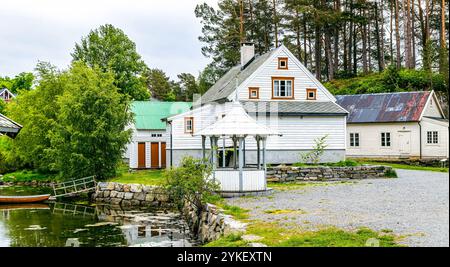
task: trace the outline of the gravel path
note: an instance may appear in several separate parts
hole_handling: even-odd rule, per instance
[[[230,204],[250,209],[250,218],[271,221],[276,220],[288,226],[301,227],[305,229],[315,229],[325,226],[335,226],[346,229],[353,229],[363,226],[379,231],[384,230],[392,230],[394,234],[405,236],[400,243],[410,246],[449,246],[449,173],[405,170],[396,170],[399,177],[398,179],[379,179],[361,180],[354,183],[338,183],[330,185],[316,186],[309,186],[299,189],[284,191],[277,191],[270,197],[238,198],[227,200]],[[268,214],[264,211],[276,209],[285,210],[297,210],[297,212],[289,212],[282,214]]]

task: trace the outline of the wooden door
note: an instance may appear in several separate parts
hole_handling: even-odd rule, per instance
[[[159,168],[159,143],[151,143],[151,168]]]
[[[167,143],[163,142],[161,144],[161,167],[164,168],[166,167],[166,144]]]
[[[145,147],[145,143],[138,143],[138,168],[145,168],[146,166],[146,158]]]
[[[411,132],[399,132],[398,138],[399,148],[400,154],[408,157],[411,152]]]

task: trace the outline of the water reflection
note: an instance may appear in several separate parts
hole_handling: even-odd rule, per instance
[[[187,246],[197,245],[195,241],[190,234],[186,224],[182,219],[179,213],[169,209],[160,208],[124,210],[117,207],[101,206],[76,205],[72,203],[48,203],[50,204],[0,205],[0,246],[29,246],[33,247],[44,246],[60,247],[65,246]]]

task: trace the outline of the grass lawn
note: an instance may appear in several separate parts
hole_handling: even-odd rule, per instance
[[[396,238],[393,234],[384,232],[377,232],[367,228],[360,228],[354,231],[348,231],[333,227],[326,228],[316,231],[302,231],[297,228],[287,229],[274,222],[268,222],[252,221],[247,228],[246,235],[256,235],[262,238],[259,242],[271,247],[359,247],[370,246],[371,241],[379,242],[379,247],[394,247],[399,246],[396,242]],[[242,239],[242,234],[233,234],[222,238],[204,245],[207,247],[245,247],[249,245],[246,241]]]
[[[385,162],[369,161],[362,161],[358,163],[364,164],[377,165],[383,165],[390,166],[395,169],[399,169],[416,170],[428,171],[443,172],[448,172],[449,168],[434,167],[422,166],[417,166],[404,164],[394,163]]]
[[[249,219],[249,210],[236,206],[227,205],[222,199],[213,204],[223,209],[225,214],[231,215],[237,220],[248,223],[245,233],[233,234],[225,236],[204,245],[206,247],[248,247],[250,243],[242,239],[242,235],[255,235],[263,238],[256,242],[264,244],[271,247],[361,247],[368,246],[371,240],[376,240],[381,247],[392,247],[399,246],[396,242],[397,237],[390,232],[386,231],[377,232],[367,228],[360,228],[354,231],[349,231],[333,227],[324,228],[317,231],[304,231],[295,224],[286,226],[274,221],[272,222],[265,222],[258,220],[253,220]],[[302,210],[267,210],[266,213],[277,214],[284,214],[302,212]]]
[[[324,186],[343,185],[347,185],[357,183],[355,182],[341,181],[337,181],[335,182],[282,182],[284,183],[276,182],[270,182],[266,185],[270,188],[281,191],[295,190],[303,188],[319,186]]]
[[[165,180],[163,176],[163,170],[137,170],[130,172],[128,171],[128,167],[124,165],[121,165],[118,170],[118,175],[108,181],[112,182],[125,183],[132,184],[130,183],[149,185],[161,185],[165,183]]]

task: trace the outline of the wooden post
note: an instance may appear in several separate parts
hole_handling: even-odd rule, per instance
[[[243,165],[244,161],[243,156],[243,146],[244,140],[241,136],[239,139],[239,189],[242,193],[243,189]]]
[[[222,167],[225,168],[226,166],[226,155],[225,157],[226,152],[225,154],[226,150],[225,147],[226,143],[225,138],[227,137],[223,136],[223,141],[222,150],[223,154],[222,161]]]
[[[264,183],[265,183],[264,187],[265,191],[267,188],[267,184],[266,175],[267,171],[266,156],[266,137],[264,137],[263,139],[262,137],[263,151],[262,155],[264,174]]]
[[[232,138],[233,142],[233,158],[234,164],[233,168],[236,169],[237,169],[237,141],[235,136]]]
[[[202,140],[202,157],[203,161],[206,161],[206,153],[205,149],[206,151],[205,145],[206,147],[206,136],[203,135],[201,136]]]
[[[254,138],[256,139],[257,147],[257,169],[260,169],[260,165],[261,167],[260,162],[260,138],[261,137],[257,136]]]

